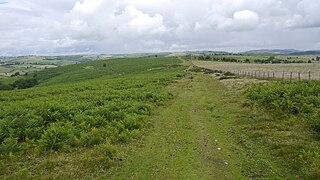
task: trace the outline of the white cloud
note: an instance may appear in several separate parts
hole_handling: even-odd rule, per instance
[[[128,0],[31,0],[24,1],[18,0],[7,0],[8,3],[0,4],[0,54],[61,53],[70,53],[85,52],[96,53],[139,52],[153,50],[157,51],[174,49],[184,50],[195,49],[219,49],[224,48],[232,50],[238,50],[244,48],[261,48],[261,46],[291,48],[306,48],[311,49],[318,48],[320,23],[319,13],[320,5],[320,0],[266,0],[262,1],[252,0]]]
[[[253,29],[258,25],[259,21],[259,17],[257,13],[249,10],[245,10],[241,11],[238,11],[234,13],[234,17],[233,18],[236,29],[245,30],[249,30]]]
[[[117,25],[117,31],[121,36],[132,37],[139,36],[144,36],[148,37],[149,35],[162,34],[166,32],[167,32],[167,30],[163,23],[163,17],[158,14],[153,15],[155,16],[150,16],[150,15],[138,10],[132,5],[130,5],[125,8],[123,13],[115,17],[115,21]]]
[[[295,13],[285,22],[285,26],[288,27],[296,28],[313,27],[320,27],[320,17],[319,13],[320,7],[320,1],[308,0],[303,0],[298,3],[297,4],[295,8]]]
[[[234,12],[233,17],[227,17],[220,14],[216,14],[216,13],[210,15],[203,20],[199,22],[196,22],[195,26],[195,30],[212,29],[224,30],[231,31],[236,31],[251,30],[255,29],[259,22],[259,17],[257,13],[249,10],[240,10],[242,11],[238,11]]]
[[[76,2],[76,3],[73,9],[71,10],[73,11],[83,13],[94,13],[97,8],[101,5],[103,1],[101,0],[85,0],[82,2],[78,2],[80,1]]]

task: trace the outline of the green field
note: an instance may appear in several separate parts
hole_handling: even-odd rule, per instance
[[[30,56],[8,57],[0,57],[0,77],[9,77],[18,72],[22,75],[38,71],[41,71],[45,69],[74,64],[82,62],[91,61],[99,59],[99,57],[97,56],[85,56],[80,55],[76,56]]]
[[[201,69],[192,68],[193,64],[185,58],[121,58],[87,62],[47,69],[14,78],[20,78],[24,81],[33,79],[38,82],[31,88],[0,91],[0,179],[320,179],[319,145],[320,84],[316,81],[285,82],[279,83],[275,82],[243,79],[230,79],[222,80],[210,74],[203,74]],[[19,79],[5,78],[6,84]]]
[[[315,62],[319,61],[319,55],[292,55],[272,54],[224,54],[220,55],[204,54],[203,55],[199,54],[195,54],[191,56],[192,61],[193,60],[198,60],[226,62],[230,62],[251,63],[263,63],[261,64],[270,63],[278,64],[281,63],[302,63]]]

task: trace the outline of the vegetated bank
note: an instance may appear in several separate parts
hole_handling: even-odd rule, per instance
[[[241,157],[245,165],[252,169],[248,173],[250,178],[257,179],[263,178],[270,179],[320,179],[320,125],[320,81],[269,81],[253,79],[241,78],[215,70],[195,68],[198,71],[203,71],[204,73],[215,74],[217,79],[221,79],[225,85],[234,91],[234,101],[237,101],[243,105],[243,110],[242,115],[232,120],[232,125],[226,123],[224,127],[231,134],[241,147],[236,150],[244,153],[250,160],[246,162],[245,158]],[[252,176],[250,172],[254,172],[254,168],[261,172]],[[266,174],[265,168],[269,169],[272,173]],[[264,164],[269,164],[264,168],[260,169]],[[240,95],[243,90],[245,95]],[[224,108],[229,109],[229,107]]]
[[[283,166],[288,168],[298,179],[320,179],[320,90],[320,81],[284,81],[282,82],[274,82],[262,85],[255,85],[249,88],[245,93],[249,101],[247,105],[257,111],[265,111],[266,117],[252,116],[252,120],[248,122],[246,134],[255,141],[260,143],[262,147],[267,149],[272,156]]]
[[[145,127],[149,124],[147,118],[155,107],[160,106],[167,100],[174,96],[161,90],[173,80],[184,76],[186,67],[169,65],[179,63],[179,59],[171,58],[130,58],[112,60],[98,61],[50,69],[29,75],[36,78],[40,84],[30,89],[20,90],[0,91],[0,178],[51,178],[55,179],[76,178],[94,178],[95,172],[102,172],[108,169],[117,153],[116,147],[142,135]]]

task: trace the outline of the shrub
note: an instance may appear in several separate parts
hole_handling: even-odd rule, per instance
[[[89,132],[85,133],[86,132],[81,132],[80,137],[80,145],[85,147],[89,147],[91,146],[100,144],[105,141],[107,134],[106,134],[102,131],[96,128],[92,128]]]
[[[12,85],[3,84],[0,80],[0,90],[9,90],[13,89]]]
[[[22,149],[20,145],[18,143],[18,138],[9,137],[5,139],[0,145],[0,153],[19,152],[17,151],[20,151]]]
[[[123,120],[124,127],[129,130],[141,129],[144,125],[145,123],[142,117],[131,115],[133,116],[129,116]]]
[[[18,179],[31,180],[32,178],[28,169],[26,168],[22,168],[24,169],[19,170],[17,173],[15,178]]]
[[[25,89],[30,88],[38,84],[38,83],[37,79],[22,79],[15,81],[12,85],[13,88],[21,89]]]
[[[320,126],[320,113],[320,82],[316,81],[297,81],[295,82],[279,82],[273,83],[266,85],[256,85],[248,89],[245,94],[248,99],[255,104],[260,105],[269,110],[274,111],[278,113],[290,115],[297,115],[302,117],[308,120],[309,124],[316,128]]]
[[[103,157],[109,159],[111,159],[115,157],[117,152],[116,148],[108,143],[107,144],[103,144],[98,147],[98,150]]]
[[[235,76],[235,74],[228,71],[224,73],[223,72],[224,76]]]
[[[41,137],[42,138],[38,141],[40,146],[44,148],[46,150],[58,150],[62,148],[63,146],[68,145],[68,140],[72,140],[71,139],[73,136],[73,128],[71,124],[72,123],[52,123],[50,126],[44,133]]]

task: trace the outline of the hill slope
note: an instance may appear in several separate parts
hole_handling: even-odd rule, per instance
[[[34,178],[64,179],[70,176],[70,171],[82,175],[90,175],[102,170],[106,170],[117,152],[114,146],[118,144],[124,144],[134,138],[138,138],[142,135],[145,128],[150,123],[147,118],[155,107],[159,106],[172,97],[172,94],[160,90],[177,77],[182,77],[185,72],[185,67],[173,66],[168,65],[179,63],[178,59],[126,59],[99,61],[46,70],[35,74],[35,77],[39,79],[41,85],[29,89],[21,90],[0,91],[0,178],[13,178],[17,179]],[[68,171],[60,171],[58,163],[48,167],[50,156],[57,156],[57,152],[59,157],[65,160],[57,162],[69,166]]]
[[[125,75],[130,75],[148,71],[149,69],[162,67],[168,64],[174,64],[180,62],[178,59],[174,58],[126,58],[122,59],[117,59],[103,60],[88,62],[70,66],[64,66],[46,70],[35,74],[31,74],[29,77],[35,76],[40,82],[41,86],[45,86],[49,85],[69,83],[80,82],[94,79],[104,77],[117,77]]]

